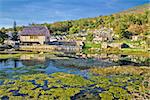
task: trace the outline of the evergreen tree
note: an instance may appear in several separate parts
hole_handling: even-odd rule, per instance
[[[17,41],[18,39],[18,34],[16,26],[16,21],[14,21],[13,33],[12,36],[13,36],[12,40]]]

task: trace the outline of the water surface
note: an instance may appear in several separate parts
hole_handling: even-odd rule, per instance
[[[14,59],[13,58],[5,59],[0,59],[0,78],[11,78],[16,75],[29,74],[43,73],[47,74],[51,74],[57,72],[62,72],[80,75],[86,77],[87,77],[89,68],[98,67],[103,67],[116,66],[120,65],[120,66],[124,65],[141,66],[148,66],[149,64],[149,59],[145,57],[146,58],[142,57],[127,55],[120,55],[108,54],[94,55],[90,55],[90,57],[84,58],[78,58],[60,57],[52,55],[48,55],[30,54],[24,54],[19,57]]]

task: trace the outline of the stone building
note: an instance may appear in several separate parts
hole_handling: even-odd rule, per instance
[[[103,49],[110,48],[116,48],[120,49],[125,48],[130,48],[130,46],[128,44],[124,43],[111,43],[103,42],[101,45],[102,50]]]
[[[143,37],[139,35],[135,35],[133,36],[132,37],[132,41],[137,41],[142,39]]]
[[[109,28],[104,27],[102,28],[98,29],[100,30],[95,30],[93,31],[94,35],[94,37],[93,41],[97,43],[102,42],[112,41],[113,39],[113,30]]]
[[[31,26],[23,28],[22,33],[21,31],[19,38],[20,36],[20,40],[21,44],[26,45],[41,44],[42,45],[48,43],[50,40],[50,33],[47,27],[43,26]]]

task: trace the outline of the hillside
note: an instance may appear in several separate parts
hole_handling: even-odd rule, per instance
[[[139,34],[142,33],[146,34],[149,33],[148,30],[148,21],[150,10],[149,11],[150,4],[145,4],[143,5],[128,9],[128,10],[118,13],[106,16],[100,16],[92,18],[84,18],[77,20],[73,20],[60,22],[56,22],[51,24],[47,24],[47,23],[41,25],[45,25],[51,30],[55,33],[57,33],[57,34],[65,32],[71,34],[77,33],[83,30],[87,30],[100,29],[98,28],[105,26],[103,27],[113,28],[113,29],[116,34],[122,34],[122,30],[128,30],[128,28],[131,33]],[[136,32],[138,33],[135,33]]]
[[[129,9],[121,12],[122,13],[144,13],[145,10],[150,10],[150,4],[146,4],[142,5],[132,8]]]

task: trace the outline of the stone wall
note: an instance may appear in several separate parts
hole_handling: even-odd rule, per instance
[[[70,52],[79,52],[83,49],[82,48],[81,46],[71,46],[57,45],[34,45],[32,46],[20,46],[20,48],[18,49],[26,51],[31,51],[46,52],[54,52],[52,51],[56,52],[55,51]]]

